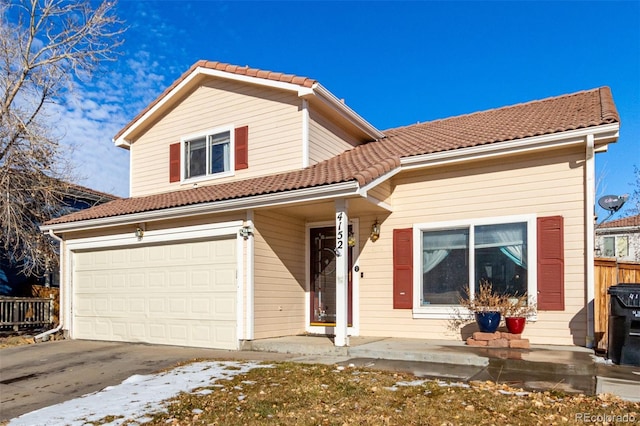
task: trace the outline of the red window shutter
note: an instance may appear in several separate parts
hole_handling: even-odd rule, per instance
[[[393,305],[394,309],[412,309],[413,305],[413,244],[412,240],[413,232],[412,228],[404,229],[393,229]]]
[[[537,275],[538,279],[537,286],[537,306],[539,310],[547,310],[560,311],[564,310],[564,252],[563,229],[563,216],[552,216],[550,217],[542,217],[537,219]]]
[[[248,169],[248,126],[235,128],[235,170]]]
[[[170,183],[180,181],[180,175],[181,177],[180,168],[180,148],[181,144],[178,142],[170,145],[169,153],[170,161],[169,167]]]

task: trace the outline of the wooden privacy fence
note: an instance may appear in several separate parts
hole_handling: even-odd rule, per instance
[[[8,298],[0,298],[0,329],[11,328],[16,331],[22,328],[31,328],[47,326],[53,324],[53,300],[49,298],[19,298],[12,297]]]
[[[607,259],[597,258],[594,263],[595,271],[594,317],[595,341],[597,349],[606,351],[608,344],[608,320],[609,314],[610,296],[607,292],[612,285],[627,283],[640,283],[640,263],[630,262],[619,262],[615,259]]]

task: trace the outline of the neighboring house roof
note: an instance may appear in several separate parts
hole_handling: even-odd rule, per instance
[[[598,230],[605,229],[619,228],[636,227],[640,227],[640,215],[634,215],[636,216],[631,216],[603,223],[598,226]]]
[[[352,181],[357,182],[361,187],[400,166],[401,159],[416,156],[498,143],[620,122],[609,87],[596,89],[465,115],[388,130],[385,138],[358,146],[335,157],[304,169],[238,181],[140,197],[117,200],[50,221],[45,225],[50,225],[110,217],[157,210],[282,192]]]
[[[67,183],[67,194],[71,197],[88,201],[103,203],[109,201],[115,200],[121,198],[114,195],[99,191],[86,187],[73,183]]]

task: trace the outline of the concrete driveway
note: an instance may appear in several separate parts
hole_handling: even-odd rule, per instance
[[[70,340],[64,340],[0,349],[0,422],[48,406],[52,405],[115,385],[134,374],[150,374],[174,366],[178,363],[195,359],[204,359],[283,360],[289,359],[293,355],[242,351],[231,351],[139,344]]]

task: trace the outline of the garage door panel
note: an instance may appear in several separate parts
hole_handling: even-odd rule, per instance
[[[148,286],[150,290],[157,289],[167,289],[167,274],[163,272],[150,271],[147,276],[148,278]]]
[[[156,317],[157,315],[154,314],[161,314],[167,311],[166,303],[167,299],[154,297],[149,299],[149,312],[152,316]]]
[[[167,344],[232,349],[237,349],[236,322],[236,305],[237,289],[236,278],[235,239],[231,239],[158,246],[153,246],[74,253],[74,314],[73,333],[75,338]]]
[[[143,341],[144,341],[147,336],[147,332],[146,328],[143,323],[137,322],[132,322],[130,323],[129,324],[129,334],[133,339],[137,339],[142,342]]]

